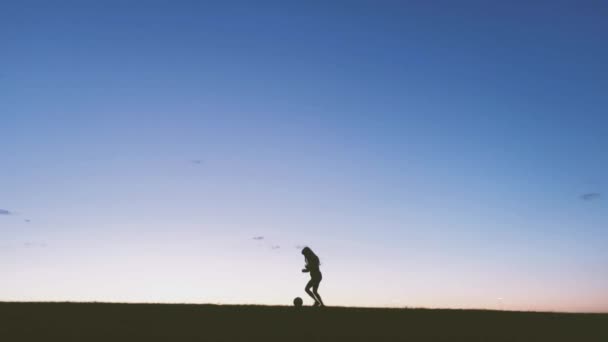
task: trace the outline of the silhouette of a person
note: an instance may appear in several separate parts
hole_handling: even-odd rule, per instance
[[[310,297],[312,297],[315,302],[314,306],[325,306],[318,292],[318,288],[320,283],[322,279],[322,275],[320,271],[320,261],[318,257],[309,247],[305,247],[302,251],[303,256],[304,255],[306,264],[302,272],[306,272],[310,273],[311,279],[306,285],[305,290]]]

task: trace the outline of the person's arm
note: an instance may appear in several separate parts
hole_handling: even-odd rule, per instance
[[[307,273],[311,271],[309,270],[308,265],[305,265],[305,268],[303,269],[302,270],[303,273]]]

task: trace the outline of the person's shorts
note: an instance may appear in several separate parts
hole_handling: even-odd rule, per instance
[[[311,279],[313,282],[319,284],[322,279],[322,275],[319,271],[318,273],[314,272],[316,273],[311,273]]]

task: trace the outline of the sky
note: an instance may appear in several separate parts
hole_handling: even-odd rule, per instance
[[[321,257],[323,278],[319,291],[328,305],[608,312],[608,96],[607,4],[602,1],[218,1],[24,1],[0,2],[0,272],[0,301],[72,301],[167,302],[289,305],[295,296],[306,298],[301,246],[309,246]]]

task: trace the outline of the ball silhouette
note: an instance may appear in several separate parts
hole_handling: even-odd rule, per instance
[[[302,298],[298,297],[296,297],[293,301],[294,306],[297,307],[301,307],[303,305],[303,301]]]

